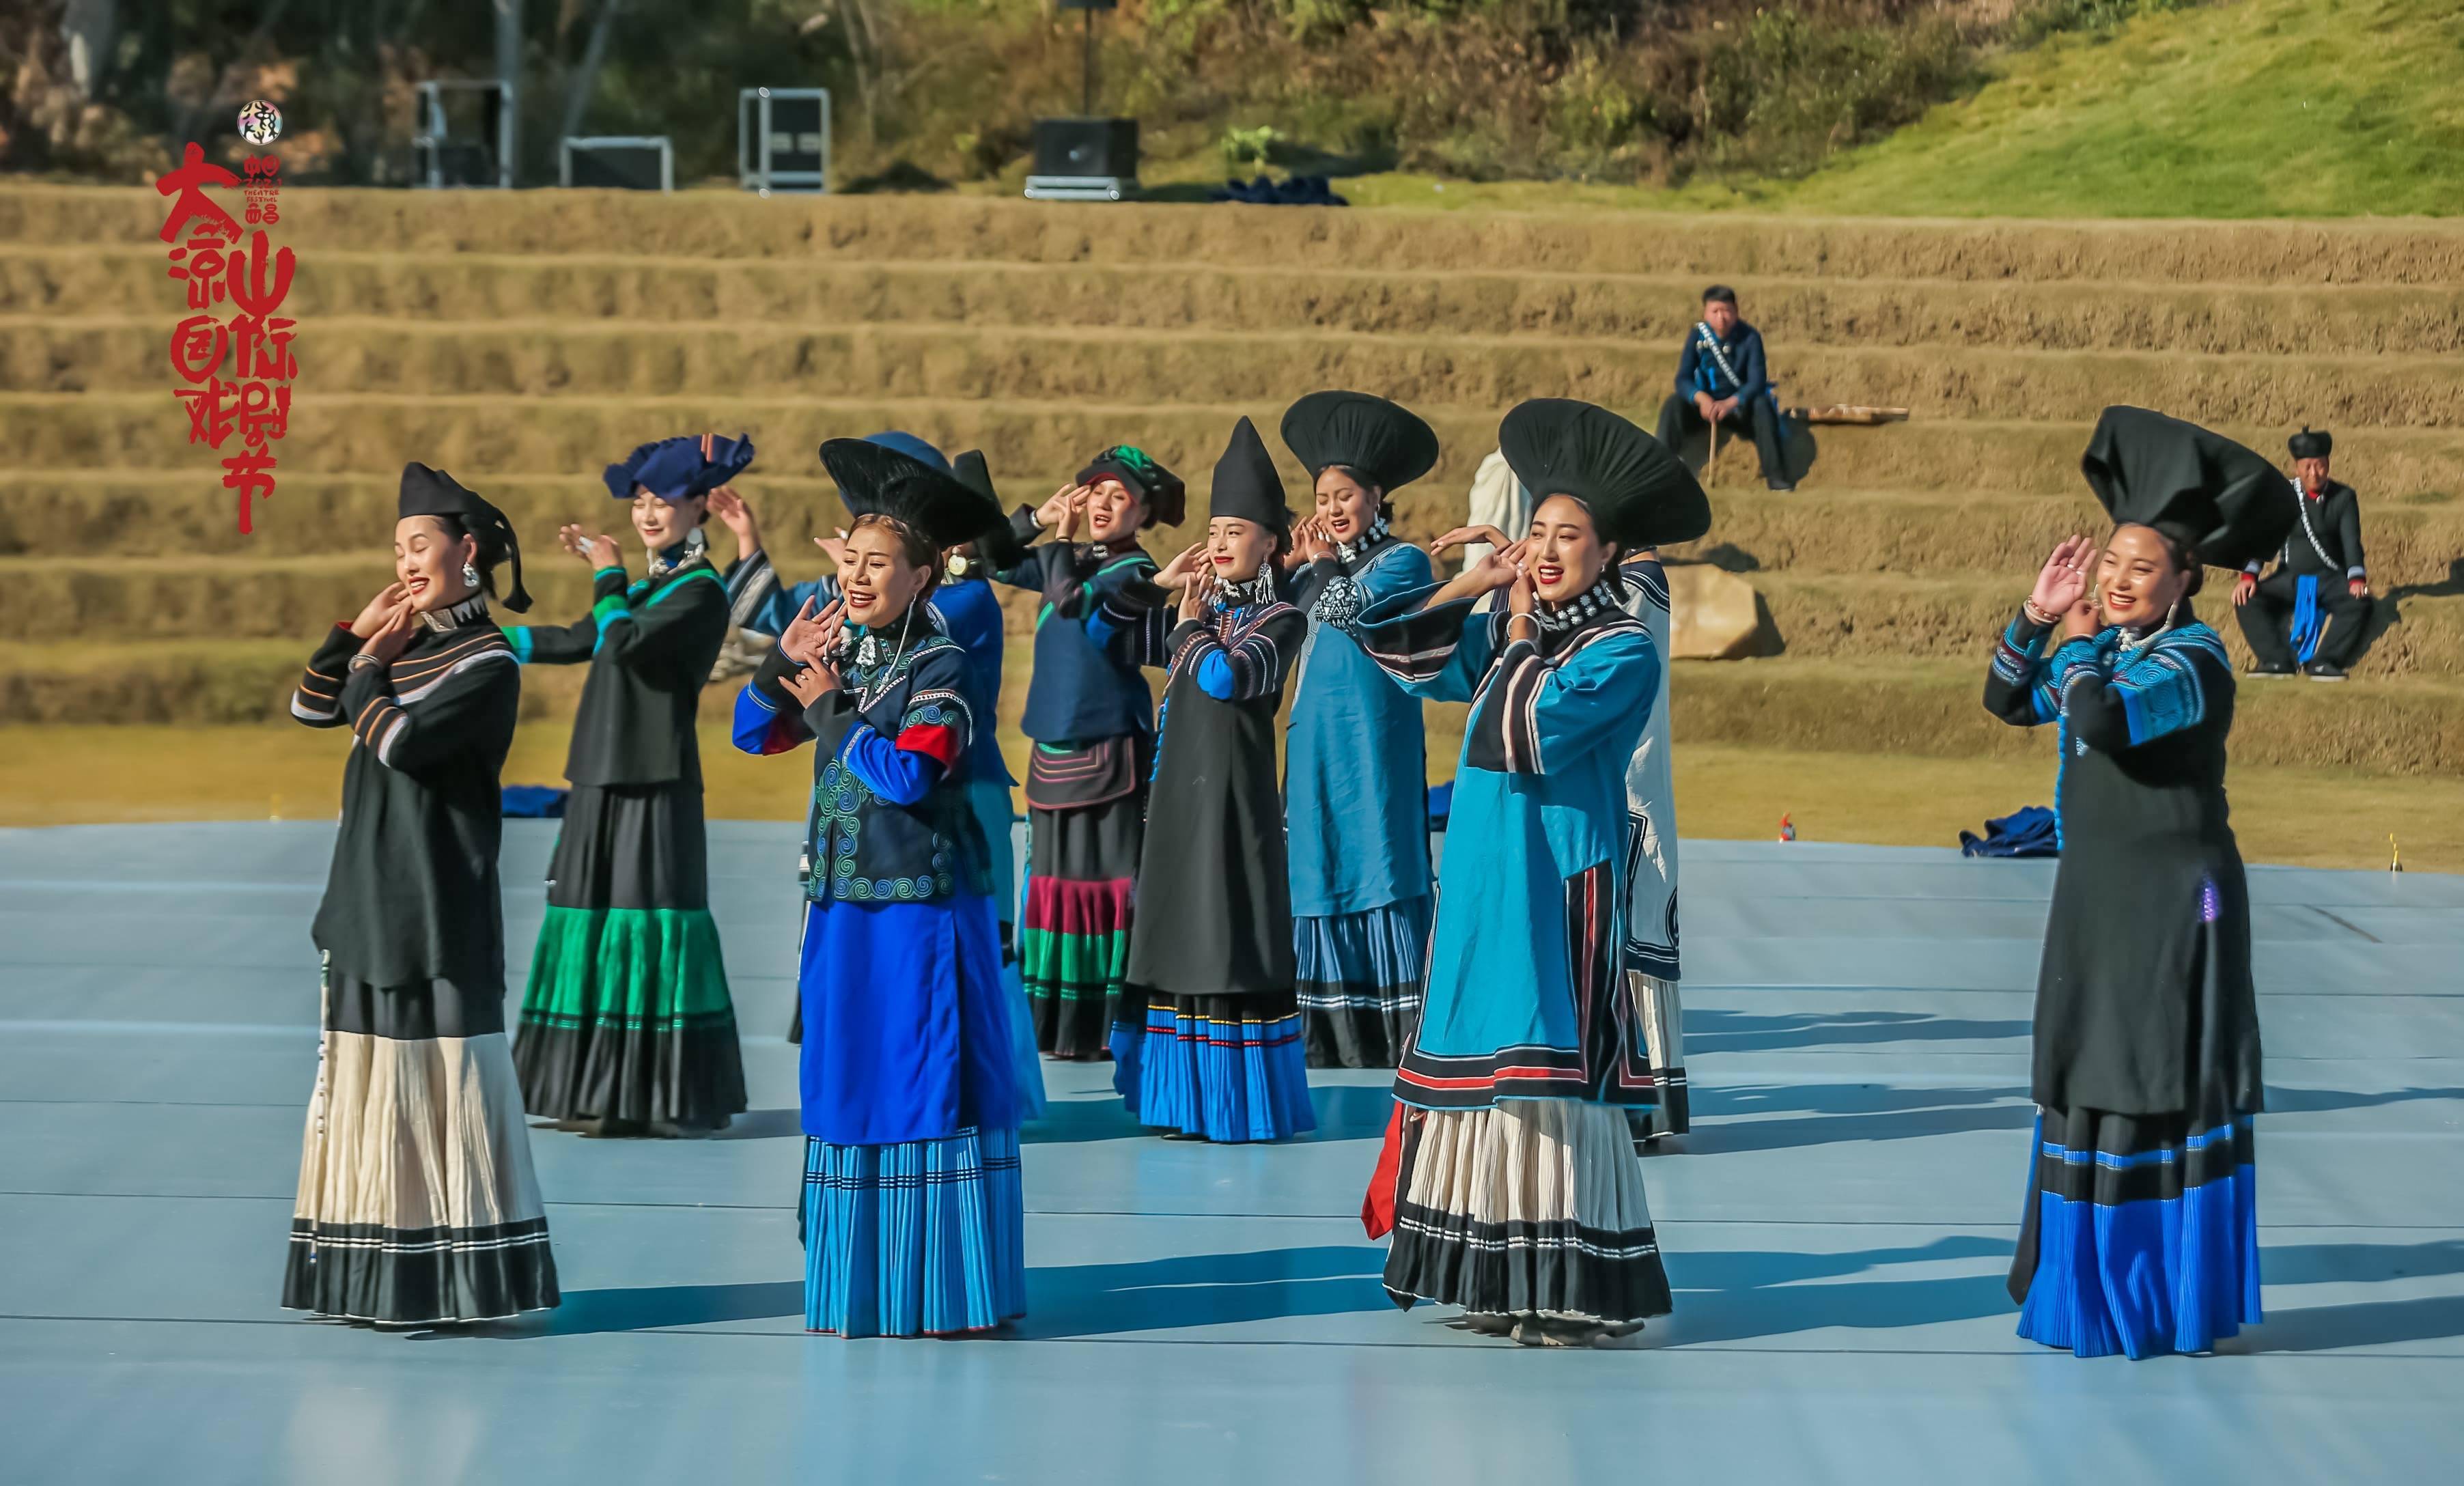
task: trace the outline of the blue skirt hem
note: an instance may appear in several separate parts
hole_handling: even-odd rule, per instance
[[[1265,1019],[1219,1020],[1164,1004],[1151,1005],[1143,1035],[1119,1024],[1113,1029],[1114,1081],[1132,1114],[1143,1124],[1222,1144],[1275,1141],[1316,1129],[1317,1124],[1309,1093],[1301,1017],[1289,1014]]]
[[[837,1146],[810,1137],[800,1217],[805,1244],[805,1326],[848,1337],[951,1335],[990,1329],[1024,1314],[1023,1202],[1016,1128],[964,1130],[952,1137],[877,1146]]]

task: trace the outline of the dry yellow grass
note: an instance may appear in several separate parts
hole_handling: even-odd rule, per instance
[[[336,813],[346,737],[336,732],[252,727],[0,727],[0,826],[190,819],[319,819]],[[1683,831],[1696,838],[1768,839],[1786,811],[1804,840],[1913,845],[1952,845],[1958,830],[2029,803],[2051,803],[2048,764],[2030,758],[1926,758],[1696,744],[1676,751],[1677,786]],[[2388,833],[2397,834],[2409,869],[2464,871],[2464,780],[2379,778],[2308,770],[2253,767],[2234,773],[2235,824],[2249,861],[2321,866],[2385,867]],[[806,755],[757,760],[728,748],[723,730],[705,724],[703,745],[709,814],[715,819],[798,819],[811,780]],[[568,729],[543,723],[522,728],[505,775],[510,782],[560,782]],[[1454,737],[1433,728],[1434,773],[1450,774]]]

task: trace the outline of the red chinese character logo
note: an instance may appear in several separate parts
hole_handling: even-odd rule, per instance
[[[260,229],[250,233],[247,251],[231,255],[229,267],[230,291],[232,300],[250,315],[262,318],[273,315],[282,304],[294,276],[295,256],[292,249],[284,247],[268,258],[266,233]],[[268,284],[269,261],[273,272],[271,288]]]
[[[269,451],[251,451],[224,459],[223,464],[228,472],[222,482],[224,488],[237,492],[238,500],[238,530],[243,535],[253,533],[252,501],[270,497],[275,491],[275,456]]]
[[[205,162],[201,147],[192,142],[185,145],[183,165],[160,178],[156,183],[159,195],[178,196],[160,234],[162,242],[175,242],[193,218],[203,218],[226,238],[236,239],[240,229],[228,212],[204,193],[204,186],[236,186],[239,181],[229,169]]]
[[[184,320],[173,332],[169,351],[170,361],[175,373],[191,384],[201,384],[220,369],[229,352],[230,329],[210,315],[200,314]]]

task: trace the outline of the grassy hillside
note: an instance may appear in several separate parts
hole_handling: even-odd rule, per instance
[[[1966,100],[1936,107],[1916,123],[1776,193],[1778,204],[1808,210],[1886,214],[2211,217],[2455,214],[2464,207],[2464,9],[2451,0],[2238,0],[2231,3],[2140,17],[2109,32],[2054,35],[2036,48],[2003,58],[1995,80]]]
[[[2464,8],[2450,0],[2223,0],[2214,4],[2142,14],[2114,26],[2061,33],[1991,59],[1984,85],[1876,142],[1841,152],[1804,179],[1699,178],[1682,188],[1540,181],[1468,183],[1395,172],[1338,183],[1353,204],[1470,209],[1714,209],[1726,208],[1879,216],[2153,217],[2212,218],[2464,214]]]

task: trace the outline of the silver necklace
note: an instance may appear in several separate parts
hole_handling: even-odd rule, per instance
[[[1340,560],[1347,565],[1358,560],[1371,548],[1387,536],[1391,530],[1390,520],[1381,514],[1354,543],[1336,542],[1333,549]]]
[[[1607,610],[1618,608],[1608,575],[1605,571],[1602,576],[1591,588],[1560,604],[1551,604],[1544,601],[1534,608],[1533,617],[1544,630],[1561,632],[1572,629]]]
[[[2131,661],[2173,628],[2178,608],[2178,601],[2169,608],[2164,622],[2134,640],[2124,631],[2117,648],[2123,661]]]

